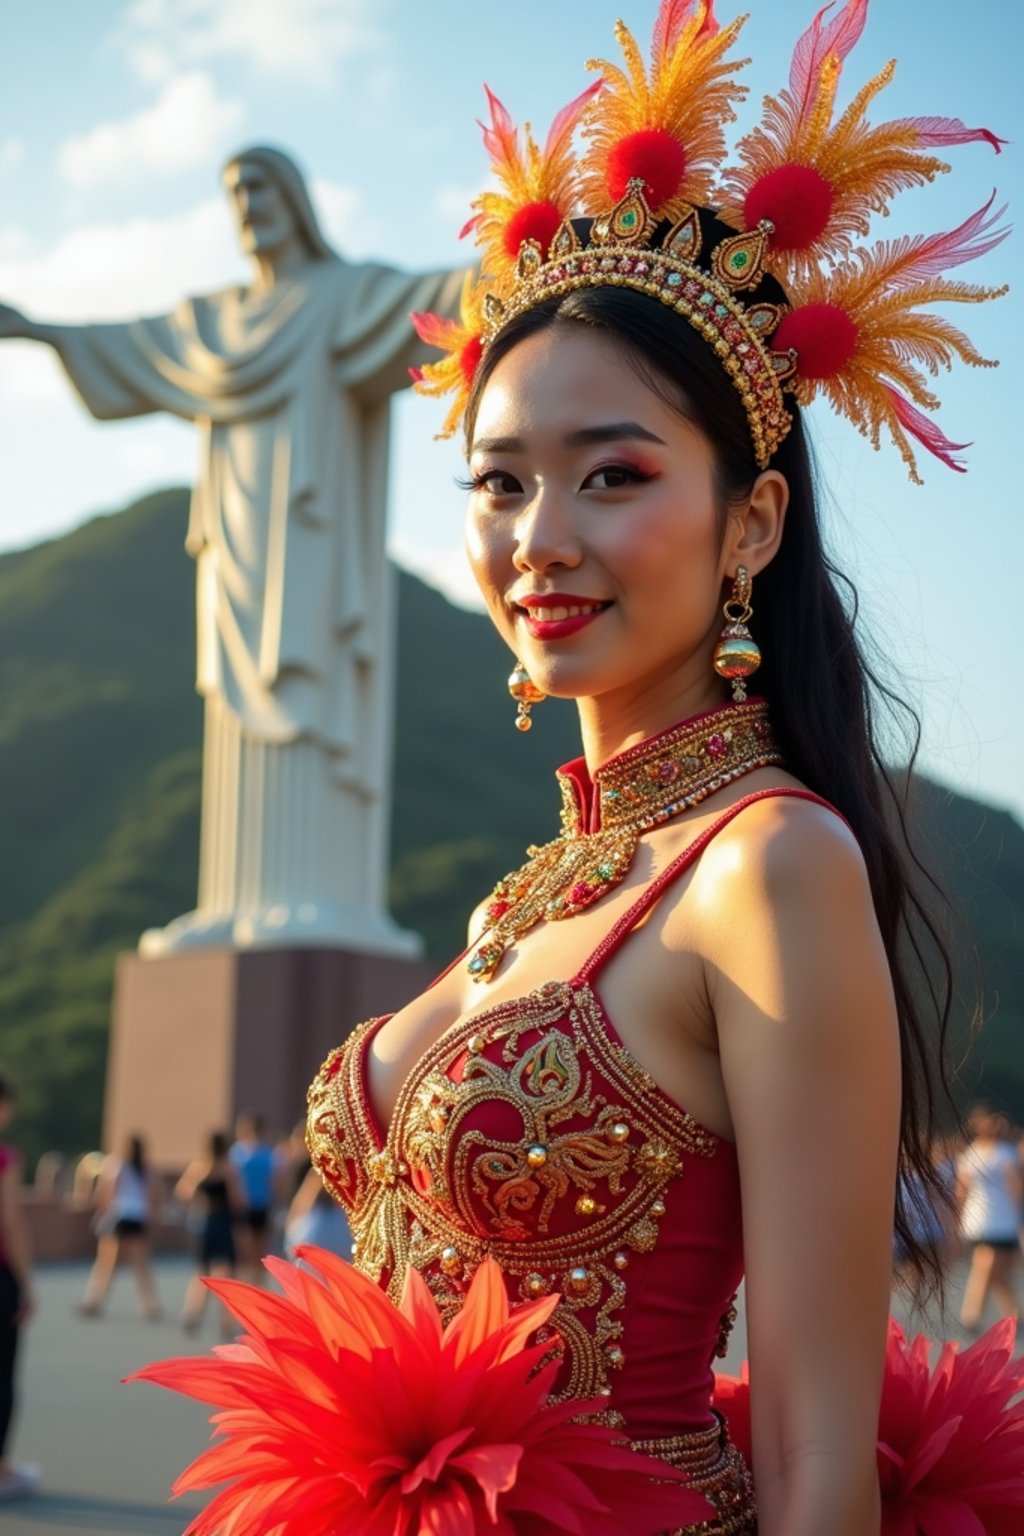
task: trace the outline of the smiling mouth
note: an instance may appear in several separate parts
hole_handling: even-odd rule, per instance
[[[516,612],[536,622],[556,622],[571,618],[587,616],[601,612],[611,606],[611,601],[603,601],[569,605],[552,605],[539,603],[528,605],[514,605]]]

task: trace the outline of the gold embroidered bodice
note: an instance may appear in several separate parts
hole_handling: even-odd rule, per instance
[[[385,1017],[365,1021],[327,1059],[309,1091],[309,1146],[324,1183],[346,1209],[354,1235],[353,1262],[397,1298],[410,1263],[424,1275],[446,1320],[456,1312],[469,1279],[485,1253],[498,1260],[513,1300],[559,1291],[561,1299],[549,1325],[563,1359],[554,1395],[585,1401],[636,1442],[685,1462],[720,1510],[708,1533],[753,1531],[753,1502],[748,1475],[731,1447],[724,1447],[710,1407],[715,1353],[723,1352],[742,1269],[740,1190],[735,1147],[701,1125],[665,1093],[625,1049],[601,1001],[596,974],[659,894],[689,866],[712,836],[753,800],[791,791],[773,790],[737,802],[642,894],[572,980],[552,983],[459,1019],[429,1047],[401,1088],[387,1133],[376,1121],[367,1090],[367,1052]]]

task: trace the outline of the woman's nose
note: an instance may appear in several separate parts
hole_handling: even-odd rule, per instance
[[[553,566],[570,568],[579,564],[581,557],[581,544],[569,502],[565,495],[552,488],[541,488],[517,521],[515,560],[520,569],[543,570]]]

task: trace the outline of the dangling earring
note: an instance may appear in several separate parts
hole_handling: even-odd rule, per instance
[[[546,699],[544,692],[533,683],[522,663],[517,660],[516,665],[508,680],[508,689],[513,699],[517,701],[518,708],[515,722],[516,728],[523,732],[529,731],[532,727],[530,712],[532,706]]]
[[[745,567],[740,564],[734,578],[732,594],[722,608],[726,622],[715,650],[713,660],[714,669],[719,676],[731,680],[734,702],[741,703],[747,699],[745,680],[757,670],[762,660],[760,649],[750,635],[747,624],[752,614],[750,603],[752,581]]]

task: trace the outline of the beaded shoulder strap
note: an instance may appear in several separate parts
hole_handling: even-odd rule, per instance
[[[810,791],[785,787],[775,787],[749,794],[732,805],[682,851],[645,889],[629,909],[622,915],[580,968],[570,985],[579,986],[591,981],[597,973],[668,887],[680,877],[699,857],[714,837],[738,815],[753,803],[774,798],[797,798],[820,804],[845,821],[840,812],[826,800]]]

